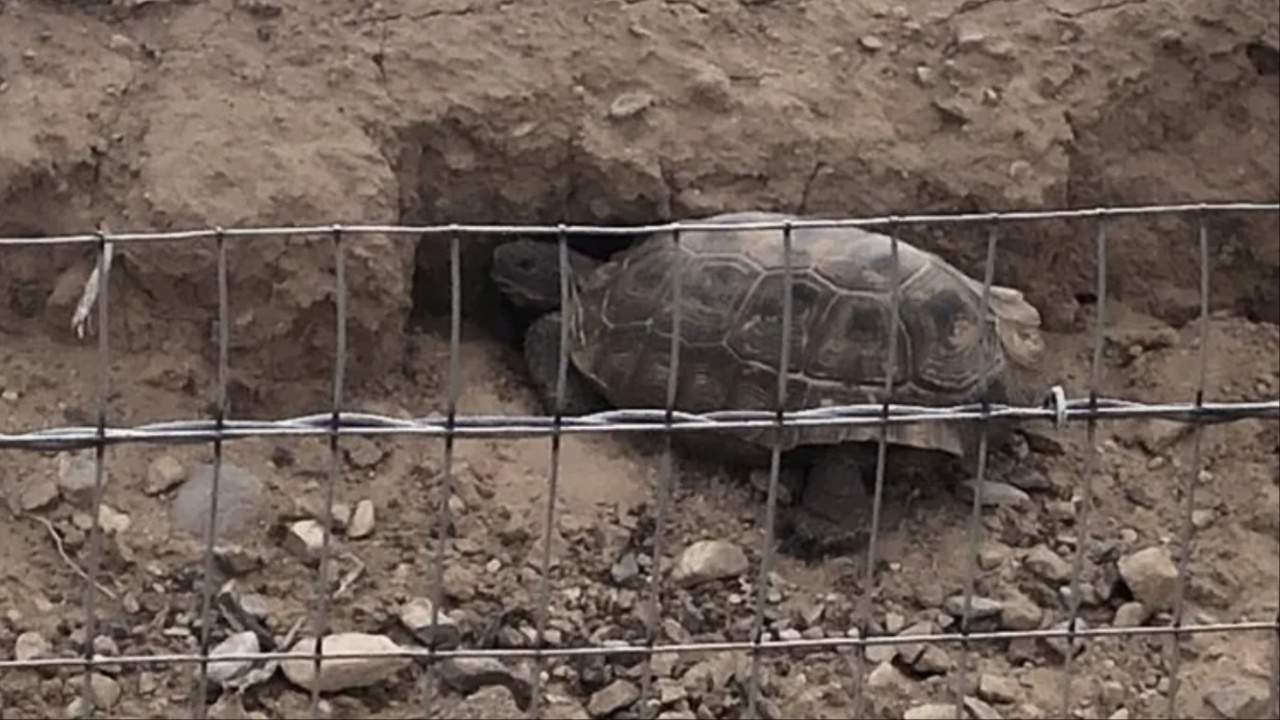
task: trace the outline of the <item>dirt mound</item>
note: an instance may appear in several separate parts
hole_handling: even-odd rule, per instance
[[[1219,1],[874,3],[825,1],[296,3],[287,0],[79,3],[7,1],[0,15],[0,236],[338,223],[653,222],[746,208],[840,215],[1214,201],[1275,201],[1280,195],[1280,43],[1273,3]],[[1082,606],[1090,626],[1167,623],[1168,559],[1187,582],[1190,616],[1203,622],[1275,618],[1280,564],[1276,424],[1244,422],[1206,431],[1191,548],[1178,538],[1192,442],[1165,423],[1127,422],[1103,426],[1089,527],[1076,526],[1087,440],[1081,428],[1054,435],[1055,452],[1037,457],[1054,484],[1024,507],[986,515],[977,586],[990,627],[1050,627],[1066,618],[1064,566],[1087,539]],[[336,543],[334,626],[408,641],[404,611],[432,592],[437,538],[449,534],[444,602],[453,630],[431,630],[467,646],[528,647],[535,626],[550,450],[545,440],[458,442],[446,529],[434,524],[445,478],[442,445],[431,440],[343,440],[336,495],[347,507]],[[656,622],[662,642],[749,640],[762,526],[755,497],[706,468],[679,461],[662,549],[653,546],[662,458],[627,438],[573,437],[564,444],[547,641],[562,645],[641,639]],[[170,515],[174,485],[212,455],[205,447],[109,449],[99,620],[88,628],[78,607],[93,542],[83,463],[6,451],[0,487],[13,512],[0,526],[0,657],[188,651],[198,646],[201,556]],[[110,422],[128,424],[205,414],[216,383],[217,244],[204,240],[122,245],[112,279]],[[980,647],[867,652],[865,688],[849,672],[850,655],[825,651],[768,660],[761,678],[771,713],[899,717],[962,693],[973,716],[1053,716],[1061,703],[1062,645],[1015,641]],[[330,401],[335,331],[333,239],[326,237],[228,241],[233,412],[239,416],[321,412]],[[770,635],[781,638],[952,630],[968,549],[967,505],[923,488],[893,504],[882,549],[888,570],[869,621],[858,616],[862,559],[804,567],[780,558],[765,594]],[[446,396],[448,245],[439,238],[344,236],[348,305],[348,404],[401,417],[442,410]],[[1105,392],[1141,400],[1191,398],[1196,375],[1198,262],[1195,217],[1111,221]],[[70,312],[95,259],[89,245],[0,250],[0,401],[7,431],[93,421],[96,349],[70,333]],[[264,481],[258,523],[217,560],[239,612],[223,609],[212,640],[238,629],[275,644],[314,609],[315,567],[306,547],[331,469],[327,445],[279,438],[230,443],[226,459]],[[1263,714],[1269,638],[1202,635],[1181,644],[1181,689],[1171,685],[1170,652],[1159,640],[1097,640],[1073,664],[1073,711],[1085,718],[1161,712],[1175,689],[1183,716]],[[1280,221],[1274,213],[1212,217],[1209,400],[1276,398]],[[1046,318],[1059,377],[1073,393],[1085,392],[1095,285],[1094,222],[1047,222],[1006,228],[996,280],[1024,289]],[[454,664],[326,699],[329,713],[381,717],[514,712],[533,694],[527,667]],[[534,408],[485,275],[489,237],[464,242],[462,411],[504,413]],[[742,717],[748,673],[740,659],[682,654],[650,663],[661,716]],[[620,659],[549,661],[541,687],[551,716],[638,716],[642,664]],[[195,690],[186,671],[106,666],[93,685],[109,715],[165,718],[185,711]],[[7,718],[60,714],[81,689],[79,674],[0,670],[0,709]],[[662,588],[662,618],[646,615],[647,578],[660,551],[668,568],[697,540],[715,541],[720,579]],[[986,228],[937,226],[903,233],[981,276]],[[272,718],[306,713],[308,696],[278,677],[243,694],[249,712]],[[237,695],[224,692],[218,712],[235,717]]]

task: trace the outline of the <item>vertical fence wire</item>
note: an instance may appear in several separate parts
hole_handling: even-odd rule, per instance
[[[192,713],[197,720],[205,719],[208,690],[208,669],[213,621],[213,603],[216,592],[215,566],[216,522],[218,516],[224,447],[221,433],[227,418],[227,390],[229,383],[229,287],[226,236],[220,228],[215,231],[216,274],[218,311],[217,329],[218,363],[214,405],[215,428],[219,431],[213,442],[214,459],[210,495],[209,510],[203,552],[203,576],[201,586],[200,645],[201,660],[198,670],[197,692],[193,700]],[[105,283],[106,277],[100,276]]]
[[[452,493],[456,446],[455,428],[461,389],[460,368],[462,311],[461,238],[457,232],[451,232],[449,236],[450,254],[450,333],[446,375],[446,425],[449,429],[444,438],[442,472],[435,516],[435,545],[433,581],[429,590],[431,601],[427,670],[423,678],[423,715],[431,718],[434,694],[432,673],[436,670],[439,639],[444,636],[439,631],[444,600],[446,553],[450,532],[451,513],[449,503]]]
[[[681,246],[680,230],[676,229],[671,234],[675,266],[673,270],[674,278],[672,293],[672,322],[670,347],[670,364],[667,375],[663,440],[663,450],[655,501],[655,523],[649,585],[649,610],[645,618],[647,651],[644,655],[641,682],[641,716],[647,718],[658,713],[658,706],[651,712],[649,708],[653,690],[653,652],[661,627],[661,608],[662,559],[664,554],[667,517],[671,494],[674,490],[674,414],[677,403],[679,386],[678,377],[685,260]]]
[[[1072,697],[1072,679],[1077,651],[1076,635],[1081,599],[1080,583],[1089,529],[1088,523],[1092,509],[1094,481],[1101,467],[1101,453],[1098,447],[1097,427],[1098,423],[1097,413],[1099,390],[1102,380],[1102,366],[1106,319],[1108,255],[1107,215],[1100,215],[1095,240],[1096,250],[1096,307],[1088,391],[1091,412],[1086,426],[1086,460],[1082,478],[1083,494],[1076,508],[1077,541],[1072,564],[1068,609],[1067,634],[1064,640],[1065,651],[1061,692],[1063,717],[1069,716]]]
[[[332,232],[335,272],[335,361],[332,379],[331,426],[328,436],[328,461],[321,523],[322,533],[317,576],[315,588],[317,609],[314,619],[315,646],[313,660],[314,678],[310,692],[309,709],[312,718],[322,718],[321,706],[323,646],[330,630],[332,588],[329,581],[333,539],[333,518],[336,490],[342,467],[340,443],[341,412],[345,374],[346,346],[346,309],[345,256],[342,231],[335,227]]]
[[[556,506],[561,478],[563,432],[561,426],[563,418],[569,371],[572,282],[572,268],[569,258],[568,235],[565,224],[561,223],[558,227],[557,238],[559,277],[560,314],[557,371],[554,396],[553,423],[551,438],[551,463],[544,525],[542,555],[542,570],[535,620],[536,649],[531,712],[532,717],[541,717],[542,674],[545,663],[544,640],[550,611],[551,575],[553,544],[558,517]]]
[[[1271,679],[1269,695],[1269,714],[1274,719],[1280,719],[1280,608],[1278,608],[1274,620],[1275,624],[1273,634],[1273,650],[1271,660]]]
[[[898,370],[897,362],[901,284],[900,251],[898,235],[900,219],[896,215],[890,217],[884,233],[889,240],[890,258],[889,280],[890,288],[890,303],[886,329],[887,334],[886,361],[883,368],[885,374],[884,395],[881,404],[881,417],[877,447],[871,522],[864,573],[864,581],[857,614],[860,636],[864,640],[868,638],[873,627],[871,600],[879,548],[880,524],[887,465],[890,406],[893,402],[895,374]],[[865,649],[856,653],[854,708],[856,716],[865,717]],[[860,473],[858,481],[865,482]]]
[[[980,421],[976,469],[969,526],[960,632],[965,639],[960,642],[960,659],[953,688],[955,700],[955,714],[962,717],[964,713],[963,701],[966,691],[971,647],[967,637],[970,632],[970,619],[976,582],[979,541],[982,534],[981,515],[988,463],[990,420],[990,403],[985,397],[982,406],[983,417]],[[988,235],[979,323],[980,338],[979,347],[985,351],[991,341],[1000,342],[999,338],[993,335],[993,323],[999,321],[991,312],[991,298],[994,281],[996,255],[999,236],[999,218],[993,220]]]
[[[97,580],[101,567],[103,548],[103,530],[100,518],[105,483],[106,427],[111,384],[110,377],[109,316],[108,302],[109,290],[107,256],[109,239],[103,230],[97,234],[98,272],[100,287],[98,311],[99,336],[96,381],[97,405],[97,441],[94,446],[95,456],[90,535],[90,556],[86,573],[84,594],[85,630],[83,639],[86,662],[83,679],[81,717],[91,717],[97,701],[93,685],[97,627],[96,604],[98,590]]]
[[[1181,682],[1179,675],[1181,664],[1181,634],[1184,618],[1184,601],[1193,551],[1194,533],[1193,515],[1195,510],[1195,494],[1203,461],[1202,455],[1204,424],[1198,414],[1203,408],[1207,383],[1208,344],[1210,331],[1209,300],[1210,280],[1207,225],[1203,213],[1198,216],[1197,251],[1199,270],[1199,322],[1198,335],[1199,345],[1196,358],[1194,405],[1197,413],[1193,427],[1191,466],[1185,475],[1183,514],[1179,537],[1180,551],[1173,601],[1173,634],[1169,637],[1167,661],[1170,675],[1167,712],[1169,718],[1176,717],[1177,698]]]
[[[778,484],[780,480],[782,445],[787,428],[784,418],[787,403],[791,358],[791,338],[794,308],[793,291],[793,223],[788,219],[784,224],[782,239],[783,247],[783,275],[780,356],[776,395],[774,439],[771,455],[765,518],[765,530],[760,550],[761,556],[755,598],[747,705],[748,718],[759,718],[760,670],[761,645],[765,637],[765,604],[770,582],[775,549]]]

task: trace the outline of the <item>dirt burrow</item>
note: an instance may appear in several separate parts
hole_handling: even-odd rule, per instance
[[[1211,200],[1277,199],[1277,22],[1266,3],[1000,4],[731,3],[299,5],[267,1],[122,4],[7,3],[0,7],[0,235],[338,222],[649,222],[748,207],[846,215]],[[978,585],[987,624],[1007,628],[1054,625],[1065,617],[1063,566],[1087,532],[1084,609],[1088,624],[1165,623],[1169,570],[1143,548],[1181,558],[1182,483],[1191,475],[1191,442],[1166,423],[1104,424],[1095,440],[1103,455],[1087,529],[1074,525],[1085,467],[1083,430],[1053,431],[1038,456],[1054,487],[984,516]],[[661,458],[625,438],[574,438],[565,444],[552,588],[551,642],[567,645],[641,637]],[[545,441],[459,443],[444,591],[452,627],[431,632],[467,646],[527,645],[533,622],[550,451]],[[929,716],[958,689],[972,716],[1051,717],[1061,701],[1062,647],[1010,641],[977,648],[867,652],[862,691],[846,657],[822,652],[765,662],[766,713],[847,718],[860,701],[874,717]],[[200,551],[182,531],[170,483],[212,457],[207,447],[110,449],[105,549],[95,648],[103,654],[192,650],[199,636]],[[869,625],[857,617],[863,558],[804,567],[781,558],[767,594],[772,636],[915,632],[953,627],[950,598],[963,588],[968,507],[941,488],[893,488]],[[186,241],[125,247],[112,279],[111,421],[128,424],[202,414],[215,394],[216,245]],[[329,401],[333,334],[332,245],[320,238],[229,243],[233,402],[237,416],[321,411]],[[447,348],[438,329],[447,299],[446,245],[409,238],[347,237],[349,403],[363,409],[408,417],[442,409]],[[333,626],[408,641],[401,611],[431,593],[443,449],[433,441],[345,441],[337,497],[350,508],[373,501],[373,532],[338,534],[338,574],[364,569],[333,604]],[[77,653],[87,643],[77,568],[90,565],[84,466],[46,455],[6,451],[0,483],[12,512],[0,526],[0,657]],[[1275,618],[1279,530],[1275,423],[1244,422],[1207,430],[1187,579],[1190,617],[1203,622]],[[1197,353],[1195,224],[1181,219],[1147,218],[1112,223],[1105,392],[1142,401],[1192,397]],[[7,430],[92,421],[96,349],[69,334],[69,315],[92,262],[91,248],[4,249],[0,269],[0,399]],[[264,482],[250,519],[219,565],[239,606],[254,608],[275,643],[312,610],[316,573],[288,539],[288,524],[318,515],[330,457],[324,444],[276,439],[231,443],[226,457]],[[711,469],[680,461],[665,539],[666,568],[697,540],[715,540],[724,579],[683,587],[663,580],[662,640],[743,639],[749,630],[762,523],[757,498]],[[1210,400],[1276,397],[1278,226],[1274,215],[1213,218]],[[1077,394],[1087,382],[1095,225],[1041,222],[1007,229],[997,279],[1027,290],[1053,334],[1054,375]],[[449,664],[432,676],[419,666],[326,699],[329,713],[381,717],[515,715],[530,691],[527,667]],[[463,412],[530,412],[533,406],[484,275],[488,240],[464,245]],[[1161,641],[1116,639],[1091,643],[1074,664],[1072,713],[1083,718],[1163,713],[1173,670]],[[1265,707],[1269,638],[1203,635],[1181,645],[1179,716],[1257,716]],[[662,717],[741,717],[745,711],[742,658],[682,655],[653,661]],[[621,660],[551,662],[543,686],[551,716],[635,716],[640,665]],[[94,680],[102,717],[169,717],[186,711],[195,687],[185,670],[108,667]],[[62,714],[81,686],[72,672],[0,672],[0,704],[6,718]],[[308,697],[280,676],[218,702],[220,716],[298,717]],[[935,228],[908,236],[980,274],[986,229]],[[224,615],[212,629],[217,642],[237,628]]]

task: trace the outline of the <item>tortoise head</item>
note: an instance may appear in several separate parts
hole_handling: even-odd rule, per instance
[[[560,258],[558,243],[530,238],[522,238],[496,246],[493,253],[490,276],[498,290],[520,309],[540,313],[561,309]],[[571,292],[582,273],[589,272],[599,261],[568,248]]]
[[[1046,350],[1041,327],[1041,317],[1039,311],[1016,289],[999,286],[991,286],[991,310],[995,318],[996,333],[1008,362],[1002,383],[1007,402],[1020,405],[1039,404],[1045,400],[1048,384],[1045,378],[1043,364]]]

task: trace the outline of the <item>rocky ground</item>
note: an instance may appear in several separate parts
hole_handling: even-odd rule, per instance
[[[459,2],[295,3],[290,0],[3,2],[0,12],[0,236],[325,222],[647,222],[743,208],[853,214],[1226,200],[1276,201],[1280,194],[1280,56],[1274,5],[1264,0],[809,2]],[[1274,422],[1244,421],[1205,430],[1189,547],[1180,538],[1194,443],[1177,424],[1131,421],[1100,425],[1088,523],[1082,527],[1086,431],[1034,428],[1033,457],[1051,483],[984,512],[976,562],[975,628],[1022,630],[1064,622],[1075,548],[1084,545],[1081,614],[1088,627],[1168,625],[1180,580],[1189,622],[1274,621],[1280,602],[1280,435]],[[550,445],[544,440],[459,442],[445,529],[435,523],[444,475],[443,446],[430,440],[353,439],[342,443],[331,570],[330,623],[354,646],[530,647],[537,616]],[[95,623],[85,623],[82,572],[92,567],[92,461],[84,457],[5,450],[0,471],[0,661],[94,653],[109,656],[193,651],[201,635],[200,491],[213,457],[211,448],[120,446],[109,449]],[[760,714],[767,717],[947,717],[957,697],[970,718],[1059,717],[1068,669],[1074,718],[1162,716],[1174,695],[1177,717],[1268,717],[1275,632],[1196,634],[1176,646],[1156,636],[1109,637],[1080,644],[1013,639],[962,647],[911,643],[852,651],[810,650],[762,657]],[[662,459],[649,446],[620,436],[565,441],[545,641],[558,648],[641,640],[654,627],[661,643],[749,639],[763,545],[760,503],[748,488],[696,462],[680,460],[663,542],[660,614],[646,612]],[[302,662],[215,665],[206,705],[216,717],[305,717],[317,682],[325,717],[523,717],[537,688],[544,717],[745,718],[751,665],[745,652],[545,661],[368,662],[317,679]],[[306,647],[317,590],[315,544],[331,460],[326,443],[273,438],[229,443],[212,641],[222,648]],[[969,552],[968,506],[943,487],[891,487],[874,584],[861,556],[808,565],[778,557],[764,593],[767,631],[778,639],[954,632]],[[216,291],[212,243],[173,242],[121,248],[111,286],[111,423],[132,424],[204,414],[214,396]],[[319,412],[331,401],[333,264],[327,244],[268,239],[231,245],[232,408],[239,417]],[[445,399],[447,246],[373,236],[349,241],[349,406],[399,417],[441,411]],[[1180,401],[1193,397],[1200,332],[1194,223],[1151,217],[1112,224],[1103,393],[1130,399]],[[0,412],[6,432],[92,421],[96,344],[70,332],[70,315],[93,260],[90,248],[0,248]],[[1207,400],[1274,399],[1280,392],[1280,223],[1271,215],[1213,218]],[[1009,227],[997,280],[1024,289],[1046,318],[1054,375],[1073,395],[1086,393],[1095,310],[1092,222]],[[535,410],[502,309],[484,278],[487,237],[464,247],[463,412],[526,413]],[[91,679],[96,717],[184,717],[198,690],[190,668],[104,664]],[[0,669],[0,717],[53,717],[84,710],[82,673]],[[909,236],[981,276],[983,229],[936,228]],[[434,566],[439,538],[448,537],[442,582]],[[437,589],[443,620],[429,619]]]

